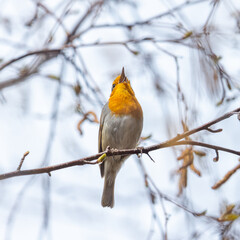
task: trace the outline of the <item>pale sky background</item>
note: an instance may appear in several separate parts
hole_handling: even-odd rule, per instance
[[[152,218],[151,206],[136,156],[131,156],[126,162],[118,175],[115,188],[115,207],[111,209],[101,207],[101,197],[103,184],[97,164],[74,167],[53,172],[50,179],[51,199],[48,233],[41,233],[43,221],[45,195],[43,189],[47,181],[48,175],[17,177],[0,182],[0,239],[25,239],[59,239],[96,239],[100,240],[121,239],[149,239],[162,239],[161,231],[158,225]],[[161,82],[166,90],[166,96],[159,96],[153,85],[153,76],[139,56],[135,56],[122,46],[114,46],[82,48],[80,51],[89,71],[103,93],[103,104],[110,95],[112,81],[120,73],[123,66],[144,112],[143,137],[152,134],[152,140],[144,142],[144,147],[169,139],[166,124],[169,120],[173,125],[172,136],[182,132],[176,97],[176,70],[174,59],[159,51],[150,44],[146,43],[142,46],[156,58],[154,64],[161,78]],[[0,170],[2,174],[16,169],[24,152],[30,151],[21,169],[36,168],[40,166],[44,158],[51,129],[51,114],[53,110],[54,98],[58,87],[56,81],[47,79],[44,75],[50,74],[59,76],[63,58],[59,57],[43,66],[40,74],[22,83],[0,91],[0,139],[1,153]],[[220,160],[216,163],[211,160],[216,156],[214,150],[209,150],[207,156],[196,162],[196,166],[202,171],[201,179],[190,171],[185,197],[177,199],[178,185],[178,177],[172,173],[177,170],[176,155],[170,148],[151,152],[154,164],[147,156],[143,156],[143,163],[160,190],[172,198],[197,212],[207,211],[208,215],[219,216],[219,205],[225,202],[239,204],[239,186],[240,176],[238,172],[217,191],[212,190],[211,186],[238,163],[237,157],[232,155],[220,152]],[[34,24],[31,29],[23,25],[33,17],[35,9],[35,1],[0,0],[0,57],[4,62],[29,51],[40,49],[56,21],[50,17],[41,24]],[[59,111],[55,134],[49,156],[49,165],[70,161],[97,153],[98,135],[98,124],[86,122],[82,124],[83,136],[77,130],[77,124],[81,117],[75,110],[77,100],[74,91],[67,87],[62,87]],[[191,121],[189,127],[194,128],[240,106],[238,101],[233,101],[216,108],[216,100],[203,91],[198,91],[205,86],[196,70],[197,66],[193,59],[193,54],[188,48],[177,45],[163,43],[160,47],[180,57],[180,83],[186,97],[190,109],[198,109],[199,115]],[[227,1],[223,1],[212,22],[216,25],[217,32],[210,40],[217,42],[213,49],[217,54],[223,56],[222,63],[227,71],[233,76],[239,86],[240,63],[239,32],[232,33],[236,23],[229,13]],[[170,216],[168,224],[169,239],[190,239],[189,232],[195,229],[203,233],[199,239],[219,239],[218,232],[214,225],[208,223],[200,218],[195,218],[165,200],[166,210]],[[138,5],[136,17],[127,5],[121,4],[116,8],[114,1],[105,8],[98,19],[97,23],[114,23],[119,22],[130,23],[148,18],[165,11],[171,7],[179,4],[184,1],[142,1]],[[235,115],[233,117],[218,124],[212,128],[224,128],[223,132],[216,134],[207,133],[202,141],[234,149],[239,149],[240,124]],[[161,27],[137,27],[132,30],[138,38],[151,35],[159,39],[167,39],[183,37],[169,27],[175,21],[168,17],[155,22]],[[210,10],[207,2],[183,10],[185,24],[189,30],[197,30],[205,22]],[[120,41],[126,38],[122,28],[90,31],[82,38],[82,42],[107,41]],[[65,26],[70,29],[73,24],[89,5],[89,1],[75,1],[73,9],[75,13],[65,21]],[[0,83],[8,78],[16,75],[18,67],[31,63],[33,58],[28,58],[1,72]],[[75,84],[76,76],[74,69],[68,64],[63,74],[63,83]],[[47,0],[42,2],[58,16],[61,12],[64,1],[53,1]],[[92,104],[81,98],[81,103],[86,111],[94,111],[100,117],[101,107],[99,103]],[[50,48],[59,47],[64,38],[64,32],[59,29]],[[164,229],[164,215],[158,199],[155,207],[163,229]],[[92,98],[91,93],[80,79],[84,91]],[[240,12],[239,0],[231,1]],[[237,90],[233,90],[228,97],[239,94]],[[23,195],[19,195],[26,184],[28,186]],[[20,47],[14,48],[15,43],[23,43]],[[178,147],[177,156],[183,147]],[[8,24],[5,19],[12,19]],[[182,15],[177,15],[180,21]],[[16,213],[11,219],[12,212]]]

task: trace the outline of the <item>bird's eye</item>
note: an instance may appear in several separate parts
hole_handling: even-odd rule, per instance
[[[112,91],[116,85],[117,84],[113,84],[112,87]]]

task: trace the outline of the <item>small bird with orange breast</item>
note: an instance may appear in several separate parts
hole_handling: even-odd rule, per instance
[[[121,74],[114,81],[112,85],[112,91],[108,102],[103,107],[100,120],[98,147],[99,152],[105,151],[108,146],[115,149],[130,149],[135,148],[139,140],[142,131],[143,123],[143,114],[142,109],[131,87],[130,82],[125,75],[123,67]],[[115,178],[123,163],[129,156],[112,156],[107,158],[100,166],[101,177],[104,177],[104,186],[101,203],[103,207],[114,207],[114,192]]]

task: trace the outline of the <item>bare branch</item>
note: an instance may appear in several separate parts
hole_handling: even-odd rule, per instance
[[[49,174],[50,172],[74,166],[78,166],[88,164],[95,164],[99,163],[97,161],[93,163],[90,161],[92,161],[99,158],[103,153],[101,153],[88,157],[73,161],[47,167],[45,167],[34,169],[27,170],[15,171],[3,174],[0,175],[0,180],[18,176],[32,175],[45,173]]]
[[[42,8],[42,10],[43,8],[45,12],[50,15],[55,19],[58,24],[59,22],[60,27],[61,25],[64,30],[67,36],[68,36],[68,32],[62,20],[60,19],[62,18],[57,17],[53,12],[42,3],[40,2],[38,2],[37,5],[38,6]]]
[[[216,150],[216,152],[218,151],[222,151],[230,153],[237,155],[239,155],[240,157],[240,151],[238,151],[227,148],[215,145],[204,143],[202,142],[182,140],[172,144],[171,146],[184,145],[192,145],[199,146],[207,148]],[[169,146],[165,146],[163,147],[167,147]]]
[[[18,61],[29,56],[45,54],[46,55],[50,54],[53,55],[57,56],[59,53],[60,55],[60,53],[62,49],[43,49],[41,50],[33,51],[22,55],[16,58],[12,59],[9,61],[0,66],[0,71],[2,70],[13,63]],[[1,85],[4,83],[1,83],[0,88],[1,90]]]
[[[76,33],[81,25],[87,18],[92,12],[94,12],[93,10],[97,7],[101,7],[101,5],[105,2],[102,0],[101,1],[97,1],[91,5],[84,15],[82,16],[76,24],[75,26],[69,35],[66,41],[66,45],[67,44],[73,41],[73,37]]]
[[[216,133],[224,131],[222,130],[224,129],[219,128],[221,129],[212,130],[214,129],[208,128],[206,130],[212,133]]]
[[[194,5],[200,3],[207,1],[208,0],[197,0],[195,1],[186,1],[167,11],[156,15],[151,17],[147,19],[142,21],[138,21],[130,24],[119,23],[111,24],[107,24],[91,25],[84,30],[77,34],[72,36],[70,40],[71,42],[75,39],[78,38],[85,33],[91,30],[97,29],[100,28],[126,28],[130,30],[134,27],[139,26],[147,25],[151,24],[152,21],[157,20],[164,17],[171,15],[175,12],[176,12],[188,6]]]
[[[145,153],[146,155],[151,151],[174,146],[181,145],[192,145],[199,146],[211,149],[213,149],[217,152],[218,151],[222,151],[234,154],[240,156],[240,151],[237,151],[219,146],[200,142],[187,140],[178,141],[184,138],[195,133],[203,130],[207,130],[208,127],[229,117],[236,113],[240,112],[240,108],[238,108],[233,111],[229,112],[218,118],[199,127],[192,130],[187,131],[183,134],[179,134],[175,137],[169,140],[162,143],[143,148],[129,149],[119,150],[115,149],[107,150],[103,152],[87,157],[77,160],[47,167],[40,168],[20,171],[15,171],[3,174],[0,175],[0,180],[18,176],[47,173],[69,167],[88,164],[96,164],[100,163],[97,161],[91,162],[97,159],[104,154],[107,156],[128,155]]]
[[[48,56],[42,60],[39,56],[36,60],[34,67],[28,71],[28,73],[22,76],[17,77],[0,83],[0,90],[7,87],[17,84],[26,80],[35,73],[36,73],[41,65],[46,62],[60,54],[62,50],[67,47],[65,46],[65,45],[71,42],[71,37],[76,34],[77,31],[80,26],[81,25],[96,6],[100,6],[105,2],[103,1],[98,1],[91,5],[91,6],[84,15],[76,24],[72,31],[68,34],[66,39],[61,47],[57,49],[44,49],[27,53],[11,60],[0,66],[0,71],[11,64],[31,55],[41,55],[43,54]],[[71,48],[75,47],[71,45],[71,46],[66,46]]]

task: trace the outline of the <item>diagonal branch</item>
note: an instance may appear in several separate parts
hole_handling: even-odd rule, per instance
[[[162,143],[143,148],[131,149],[118,150],[114,149],[108,149],[103,152],[87,157],[77,160],[51,166],[34,169],[26,170],[21,170],[5,173],[0,175],[0,180],[1,180],[13,177],[20,176],[38,174],[46,173],[50,175],[50,172],[70,167],[88,164],[98,164],[100,161],[96,160],[104,154],[107,156],[128,155],[144,153],[147,154],[151,151],[174,146],[183,145],[192,145],[199,146],[215,150],[216,151],[222,151],[226,152],[240,156],[240,151],[238,151],[231,149],[215,145],[205,143],[201,142],[186,140],[181,140],[188,136],[203,130],[207,130],[211,126],[230,117],[231,116],[240,112],[240,108],[239,108],[227,113],[220,117],[201,126],[196,128],[177,135],[177,136],[169,140]]]
[[[211,149],[215,149],[217,151],[222,151],[230,153],[237,155],[239,155],[240,157],[240,151],[238,151],[227,148],[215,145],[205,143],[196,141],[182,140],[183,141],[178,141],[172,145],[175,145],[173,146],[182,145],[188,145],[199,146]]]

